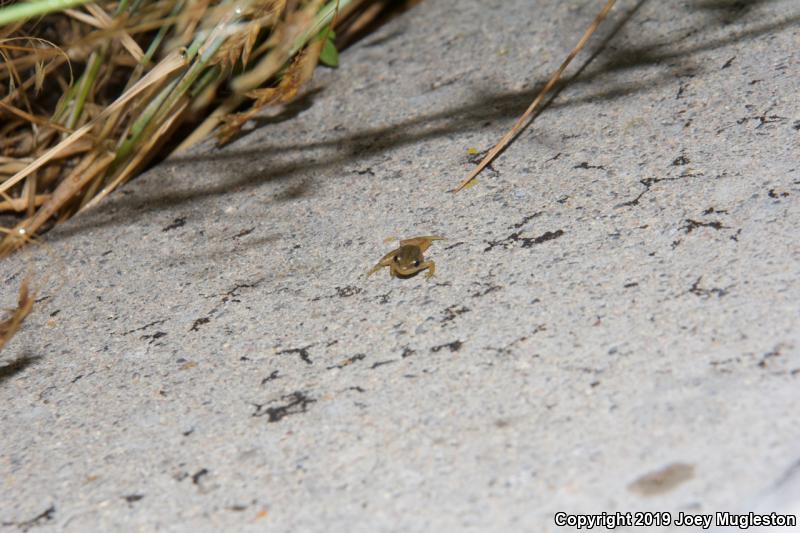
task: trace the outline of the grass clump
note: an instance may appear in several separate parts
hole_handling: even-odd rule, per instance
[[[7,255],[53,225],[99,203],[155,157],[162,157],[164,144],[184,150],[215,131],[219,143],[229,142],[247,121],[266,106],[291,100],[310,78],[318,61],[335,66],[339,58],[333,39],[335,26],[345,41],[402,1],[376,0],[126,0],[91,2],[82,0],[35,0],[0,8],[0,215],[14,227],[1,228],[0,256]],[[179,144],[173,137],[178,130],[184,136]]]

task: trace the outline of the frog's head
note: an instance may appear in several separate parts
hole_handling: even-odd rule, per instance
[[[394,257],[394,265],[395,271],[402,275],[410,275],[418,272],[423,261],[423,256],[419,246],[407,245],[400,247]]]

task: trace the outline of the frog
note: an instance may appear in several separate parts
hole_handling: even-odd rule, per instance
[[[440,236],[420,236],[412,238],[400,240],[400,246],[388,253],[367,273],[367,278],[382,268],[389,267],[389,276],[403,279],[412,277],[421,271],[427,269],[426,278],[432,278],[435,273],[435,265],[434,261],[424,259],[424,253],[435,240],[445,240]]]

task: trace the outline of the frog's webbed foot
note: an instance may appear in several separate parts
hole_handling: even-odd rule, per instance
[[[445,238],[440,236],[421,236],[413,238],[399,241],[401,246],[407,246],[405,245],[415,246],[419,247],[421,252],[425,252],[429,248],[433,241],[438,240],[445,240]]]

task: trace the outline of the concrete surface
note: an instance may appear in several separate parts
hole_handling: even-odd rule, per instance
[[[345,53],[339,71],[320,71],[310,96],[253,124],[250,132],[222,151],[210,144],[159,165],[96,210],[47,235],[48,247],[4,261],[3,305],[11,306],[23,272],[56,257],[35,315],[2,354],[0,377],[0,523],[10,531],[557,531],[553,513],[660,511],[694,513],[725,511],[800,512],[800,203],[800,32],[797,0],[751,1],[621,2],[591,46],[597,56],[472,188],[454,196],[448,192],[471,167],[468,148],[487,149],[511,124],[594,16],[600,2],[427,0]],[[447,236],[426,253],[439,267],[435,278],[390,279],[385,271],[367,280],[363,274],[391,247],[385,237],[435,234]]]

